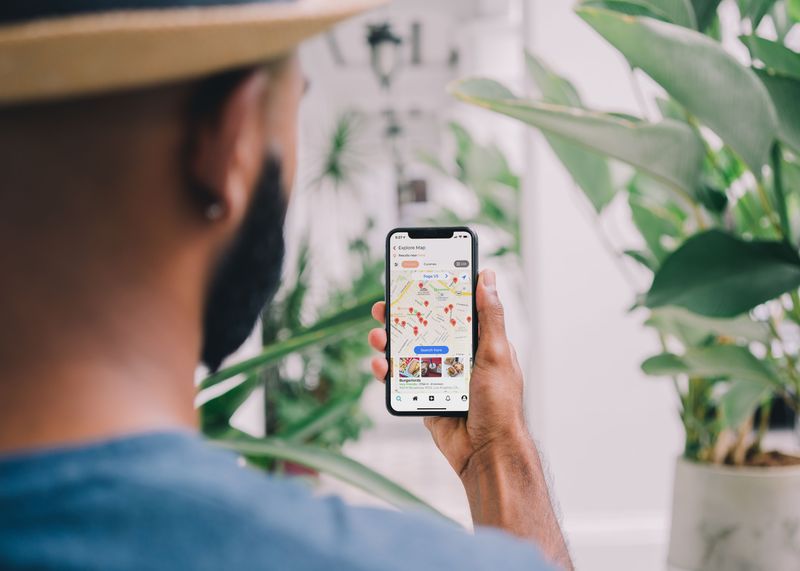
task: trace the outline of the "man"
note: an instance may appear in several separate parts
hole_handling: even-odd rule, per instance
[[[335,499],[315,499],[303,487],[239,467],[234,456],[211,448],[197,435],[193,374],[199,359],[213,369],[244,340],[278,283],[282,250],[282,222],[295,168],[295,122],[304,83],[292,50],[301,39],[372,4],[367,0],[318,0],[298,3],[245,0],[41,0],[0,6],[0,268],[0,531],[0,569],[520,569],[571,568],[570,560],[548,497],[536,449],[527,432],[522,413],[522,375],[506,336],[493,272],[483,272],[476,290],[481,332],[472,378],[470,419],[427,419],[434,440],[464,482],[477,531],[472,535],[426,516],[348,507]],[[369,337],[376,350],[384,349],[385,332],[376,328]],[[378,379],[386,375],[386,360],[376,357],[372,366]],[[382,303],[372,313],[382,320]]]

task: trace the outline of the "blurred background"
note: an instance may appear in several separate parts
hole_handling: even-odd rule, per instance
[[[363,306],[382,298],[384,239],[389,229],[401,225],[470,224],[480,237],[481,268],[495,268],[512,338],[526,373],[526,409],[533,436],[537,439],[578,569],[663,569],[668,541],[674,460],[684,451],[678,399],[669,381],[646,377],[639,364],[660,349],[657,333],[642,327],[647,315],[631,308],[636,294],[648,286],[651,275],[636,262],[615,252],[640,244],[626,197],[616,196],[598,217],[540,133],[509,119],[458,102],[446,92],[450,81],[472,75],[494,78],[521,94],[534,89],[526,72],[525,49],[549,63],[574,84],[587,106],[649,117],[658,112],[641,96],[659,91],[644,75],[632,71],[626,60],[575,14],[571,0],[395,0],[390,6],[343,25],[303,46],[301,56],[311,86],[302,109],[300,170],[286,228],[289,245],[283,289],[264,318],[262,328],[231,362],[259,353],[262,346],[294,339],[297,332],[337,323],[351,333],[285,358],[243,382],[258,388],[237,404],[232,426],[254,435],[302,435],[302,441],[341,452],[401,485],[448,516],[469,526],[469,510],[459,481],[434,446],[420,420],[392,417],[385,411],[383,388],[369,374],[366,333],[374,324],[364,317]],[[371,494],[287,462],[278,469],[304,473],[319,483],[320,493],[334,493],[360,504],[384,503]],[[719,18],[739,21],[736,2],[723,3]],[[363,309],[356,320],[324,321],[354,307]]]

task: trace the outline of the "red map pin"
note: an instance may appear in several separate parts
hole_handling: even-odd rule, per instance
[[[424,306],[427,307],[429,306],[429,301],[425,300],[424,302]]]
[[[405,327],[406,323],[406,321],[402,321],[401,324],[402,327]]]
[[[467,316],[466,318],[467,322],[471,322],[471,316]]]
[[[399,321],[399,318],[396,317],[394,320],[395,323],[399,323],[400,319]]]
[[[423,287],[423,283],[421,282],[419,282],[418,285],[419,288],[422,288]]]
[[[409,307],[408,310],[409,308],[409,313],[413,313],[413,307]]]
[[[458,278],[457,277],[453,277],[453,283],[457,283],[458,282]]]
[[[450,322],[452,326],[455,326],[456,325],[456,321],[455,319],[451,319]]]
[[[445,307],[444,310],[445,313],[448,313],[449,309],[448,307]]]

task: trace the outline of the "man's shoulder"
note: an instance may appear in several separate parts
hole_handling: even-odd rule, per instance
[[[237,549],[247,549],[274,557],[291,569],[359,569],[382,570],[459,568],[464,569],[525,569],[531,571],[545,568],[536,549],[532,546],[497,530],[481,529],[473,536],[454,523],[428,513],[402,513],[393,510],[350,506],[337,497],[316,497],[309,486],[282,478],[269,477],[260,472],[238,466],[227,453],[207,449],[207,461],[215,467],[202,477],[193,476],[190,488],[199,493],[199,502],[222,512],[233,528],[244,530],[234,541]]]
[[[301,570],[324,569],[428,569],[457,566],[465,569],[516,568],[538,569],[539,557],[531,546],[496,532],[481,532],[474,538],[458,527],[431,516],[349,506],[334,497],[316,498],[307,486],[241,467],[233,454],[214,449],[200,439],[186,435],[162,435],[109,444],[90,453],[68,454],[49,463],[50,477],[42,477],[46,462],[28,471],[28,484],[16,490],[28,498],[27,508],[17,505],[14,528],[16,547],[0,540],[0,563],[5,549],[13,548],[22,561],[46,569],[48,561],[27,559],[27,554],[62,554],[53,549],[67,547],[71,559],[81,568],[231,568],[254,569],[276,567]]]

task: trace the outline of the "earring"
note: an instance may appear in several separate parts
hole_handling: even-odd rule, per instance
[[[205,217],[210,221],[216,221],[220,220],[223,216],[225,212],[224,205],[220,202],[213,202],[206,207],[205,212]]]

